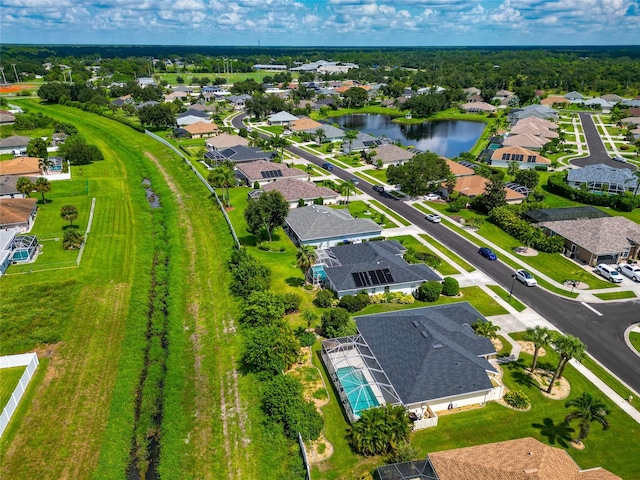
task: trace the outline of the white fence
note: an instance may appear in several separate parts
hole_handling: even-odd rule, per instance
[[[10,398],[0,416],[0,437],[1,437],[18,405],[39,363],[36,353],[27,353],[23,354],[0,357],[0,368],[9,368],[13,367],[26,366],[26,368]]]

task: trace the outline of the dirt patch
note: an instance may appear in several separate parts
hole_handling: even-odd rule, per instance
[[[494,338],[490,339],[493,346],[496,352],[497,352],[501,351],[503,347],[503,343],[502,342],[499,338]]]
[[[536,369],[534,373],[532,373],[527,369],[525,369],[526,374],[531,376],[538,384],[543,395],[548,398],[555,400],[561,400],[565,399],[570,395],[571,389],[570,383],[565,379],[567,378],[556,379],[555,384],[550,395],[547,391],[546,391],[553,376],[553,372],[540,369]]]
[[[523,246],[519,246],[514,249],[515,253],[516,253],[521,256],[537,256],[539,252],[536,250],[530,247]]]
[[[34,86],[32,85],[12,85],[8,86],[1,86],[0,89],[0,94],[13,93],[15,93],[20,91],[34,88]]]
[[[534,354],[535,348],[533,342],[520,340],[516,342],[520,345],[521,349],[521,352],[524,353],[532,355]],[[542,346],[538,351],[538,357],[541,357],[546,355],[546,350]]]
[[[568,280],[564,282],[564,286],[570,288],[575,288],[581,290],[588,289],[589,285],[583,282],[571,280]]]
[[[579,442],[579,443],[573,440],[570,442],[570,446],[575,449],[579,450],[583,450],[585,449],[585,445],[583,442]]]

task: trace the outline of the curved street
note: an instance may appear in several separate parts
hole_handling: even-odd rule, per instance
[[[586,157],[570,160],[570,164],[580,167],[596,164],[605,164],[611,167],[618,168],[624,168],[635,169],[636,167],[628,163],[624,163],[612,160],[601,138],[593,121],[592,114],[580,112],[579,116],[590,154]]]
[[[640,359],[628,347],[624,339],[624,332],[631,325],[640,321],[640,300],[591,304],[592,310],[577,301],[561,297],[539,287],[527,288],[515,281],[514,292],[516,297],[561,331],[579,338],[587,345],[589,353],[636,391],[640,393]],[[358,189],[362,191],[402,216],[490,277],[508,291],[511,289],[513,268],[499,261],[491,262],[486,260],[477,253],[479,247],[441,224],[433,224],[424,219],[424,214],[406,203],[373,191],[372,184],[359,177]],[[320,167],[326,161],[299,148],[291,146],[287,149],[292,153]],[[343,180],[354,178],[352,174],[334,165],[332,174]],[[232,120],[234,127],[241,128],[246,114],[242,114]],[[596,134],[595,127],[590,118],[588,119]],[[602,151],[606,152],[602,144]]]

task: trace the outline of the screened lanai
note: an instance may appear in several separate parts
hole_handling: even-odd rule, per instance
[[[402,404],[399,396],[361,335],[323,340],[321,355],[329,373],[331,379],[335,386],[348,417],[352,423],[360,417],[360,412],[369,408],[376,407],[388,403],[395,405]]]

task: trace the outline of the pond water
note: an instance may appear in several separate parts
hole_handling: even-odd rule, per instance
[[[452,158],[471,149],[482,134],[485,124],[480,122],[457,120],[428,121],[418,124],[407,125],[392,122],[392,117],[387,115],[371,114],[351,114],[331,118],[330,121],[337,123],[342,129],[354,129],[375,136],[385,136],[395,141],[399,140],[404,146],[412,146],[424,151],[431,151],[448,158]]]

